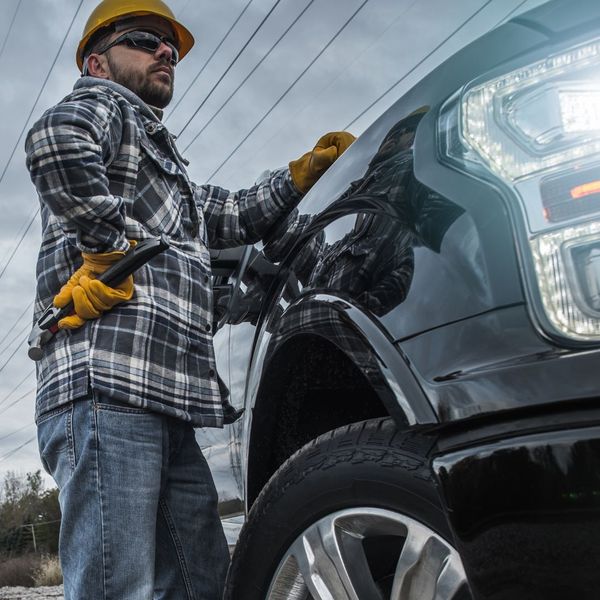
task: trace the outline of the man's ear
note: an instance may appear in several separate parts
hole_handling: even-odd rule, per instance
[[[106,57],[103,55],[92,53],[87,57],[87,74],[94,77],[105,79],[110,79],[110,69]]]

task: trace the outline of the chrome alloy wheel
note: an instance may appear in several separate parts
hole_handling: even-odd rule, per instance
[[[407,516],[387,510],[374,508],[350,508],[328,515],[313,524],[300,535],[289,548],[277,568],[267,596],[267,600],[369,600],[373,599],[406,600],[451,600],[460,590],[466,590],[466,578],[459,554],[447,541],[425,525]],[[377,573],[379,564],[388,561],[385,574]]]

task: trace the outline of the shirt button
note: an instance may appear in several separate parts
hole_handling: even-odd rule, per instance
[[[208,372],[209,377],[214,377],[215,375],[215,371],[212,369],[211,368]]]
[[[205,327],[206,331],[209,332],[211,331],[211,325],[209,324],[208,323]]]
[[[206,275],[204,277],[204,282],[207,283],[209,282],[209,277],[210,276]]]

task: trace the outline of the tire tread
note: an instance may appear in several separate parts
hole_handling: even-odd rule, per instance
[[[252,570],[245,566],[246,557],[252,556],[252,546],[256,537],[261,538],[265,535],[264,524],[269,522],[268,518],[293,487],[300,485],[305,480],[321,473],[333,472],[346,466],[372,465],[390,472],[392,477],[397,469],[429,492],[434,486],[429,465],[430,453],[435,444],[435,440],[416,433],[398,431],[392,419],[388,417],[353,423],[323,434],[310,442],[286,460],[261,491],[251,509],[236,546],[229,573],[225,599],[234,600],[253,597],[248,595],[247,580]],[[432,499],[430,504],[439,506],[437,499]]]

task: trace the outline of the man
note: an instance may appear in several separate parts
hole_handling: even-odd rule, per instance
[[[62,515],[60,550],[67,599],[136,600],[154,598],[220,599],[229,554],[216,510],[217,497],[210,473],[195,439],[194,426],[220,426],[236,417],[216,372],[212,340],[212,291],[208,245],[219,247],[252,243],[266,236],[354,138],[345,132],[325,135],[316,148],[257,186],[234,193],[209,185],[198,186],[190,181],[172,137],[160,121],[161,111],[172,98],[175,66],[193,46],[194,39],[161,0],[103,0],[90,16],[77,52],[77,62],[84,75],[65,99],[45,113],[30,131],[26,144],[28,168],[41,200],[43,239],[39,257],[36,318],[49,301],[61,307],[74,300],[74,314],[63,319],[39,366],[36,417],[42,462],[59,486]],[[171,246],[115,289],[96,280],[138,240],[165,234]]]

